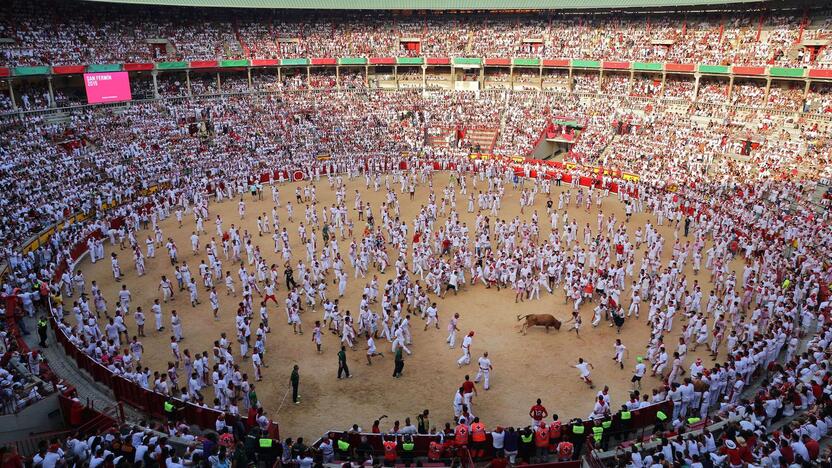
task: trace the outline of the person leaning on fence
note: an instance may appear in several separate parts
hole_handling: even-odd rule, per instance
[[[579,417],[570,421],[571,429],[571,441],[573,445],[573,459],[579,457],[584,443],[587,437],[586,430],[584,423]]]
[[[442,458],[443,452],[443,445],[441,436],[436,436],[435,439],[429,442],[427,458],[429,462],[433,463],[437,463]]]
[[[257,440],[257,444],[256,453],[259,461],[264,463],[267,466],[272,466],[280,457],[282,453],[282,446],[279,441],[277,441],[271,438],[264,432]]]
[[[659,409],[656,414],[656,421],[653,432],[656,433],[664,432],[666,429],[666,424],[669,419],[667,414]]]
[[[321,455],[321,462],[325,464],[333,462],[335,458],[335,451],[334,447],[339,445],[340,440],[336,441],[331,438],[331,432],[330,435],[324,437],[318,447],[318,450]],[[345,441],[347,444],[346,451],[348,457],[349,449],[349,443]],[[339,448],[339,454],[340,452],[340,446]]]
[[[394,434],[390,440],[385,436],[383,436],[383,447],[384,451],[383,460],[383,465],[387,467],[391,467],[395,465],[397,454],[396,452],[397,448],[396,436]]]
[[[165,417],[169,422],[176,421],[178,413],[179,408],[177,407],[175,399],[170,395],[163,403],[163,410]]]
[[[464,418],[460,418],[458,424],[454,430],[454,441],[456,446],[459,447],[467,446],[469,437],[469,429]]]
[[[520,431],[519,456],[521,460],[523,460],[527,463],[532,463],[532,457],[535,452],[534,435],[534,431],[529,425]]]
[[[542,420],[538,426],[539,427],[534,428],[534,438],[536,453],[536,458],[538,463],[544,463],[548,461],[549,447],[549,430],[547,424]]]
[[[406,434],[403,438],[401,446],[402,454],[402,460],[405,467],[408,467],[412,464],[415,457],[415,442],[412,434]]]
[[[610,432],[607,436],[610,437],[614,437],[614,441],[622,441],[627,440],[632,426],[632,419],[633,415],[627,405],[622,405],[621,408],[616,415],[612,417],[612,422]]]
[[[475,417],[470,427],[471,441],[471,449],[470,453],[472,458],[477,459],[484,457],[485,453],[487,437],[485,425],[481,422],[479,418]]]
[[[353,448],[350,443],[348,434],[342,434],[339,438],[332,443],[340,460],[351,460],[351,456],[353,452]]]
[[[602,420],[596,419],[591,429],[591,433],[593,440],[593,445],[596,449],[605,450],[609,436],[609,432],[613,422],[609,419]]]

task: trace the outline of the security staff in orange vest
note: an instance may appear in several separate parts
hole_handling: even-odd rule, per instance
[[[397,457],[396,452],[397,445],[395,435],[392,440],[383,440],[384,456],[384,466],[390,467],[394,466]]]
[[[561,423],[557,414],[553,414],[553,420],[549,426],[549,451],[554,452],[559,441],[562,435],[562,430]]]
[[[442,456],[443,449],[443,445],[441,442],[441,438],[437,436],[436,440],[431,441],[429,445],[428,454],[428,460],[432,462],[436,462],[440,460]]]
[[[481,423],[478,417],[475,417],[471,426],[471,434],[472,446],[471,457],[476,458],[482,457],[485,455],[486,441],[486,432],[484,424]]]
[[[468,443],[469,428],[465,423],[464,419],[461,418],[458,425],[456,426],[454,434],[455,445],[459,447],[466,446]]]
[[[544,463],[547,461],[548,457],[549,433],[548,428],[545,422],[541,421],[539,425],[535,430],[535,439],[536,455],[538,459],[538,463]]]
[[[574,451],[574,447],[572,443],[567,440],[559,442],[557,449],[558,461],[568,461],[572,459]]]

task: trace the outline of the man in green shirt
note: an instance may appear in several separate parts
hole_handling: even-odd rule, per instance
[[[290,379],[292,387],[292,392],[293,402],[296,404],[300,404],[299,400],[300,396],[298,393],[299,379],[299,365],[294,365],[292,373]]]
[[[351,376],[348,366],[345,349],[345,346],[342,345],[339,352],[337,353],[338,359],[338,371],[337,378],[340,379],[342,378],[342,374],[346,374],[346,378],[350,378]]]
[[[250,391],[248,395],[249,403],[249,407],[256,408],[257,408],[258,403],[258,399],[254,385],[250,385]]]
[[[395,359],[395,366],[393,374],[393,378],[398,378],[401,376],[404,365],[404,362],[402,348],[400,345],[396,350]]]

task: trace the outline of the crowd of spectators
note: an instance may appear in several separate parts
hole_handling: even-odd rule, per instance
[[[732,104],[749,106],[755,103],[763,102],[766,92],[765,83],[758,80],[753,80],[745,81],[735,80],[731,93],[731,100]]]
[[[672,77],[674,76],[668,76],[665,80],[663,91],[663,97],[668,98],[677,98],[690,101],[694,99],[695,86],[695,82],[687,79]]]
[[[729,91],[729,83],[726,79],[710,78],[701,79],[697,96],[697,100],[700,102],[712,104],[721,104],[727,102]]]
[[[573,74],[573,91],[576,93],[599,93],[599,75],[592,73],[581,73],[577,72]]]
[[[68,150],[51,136],[68,137],[68,128],[35,120],[7,125],[3,134],[14,147],[29,138],[38,149],[24,149],[13,159],[23,165],[50,147],[53,159],[79,160],[92,167],[88,177],[73,178],[69,188],[45,185],[50,176],[30,177],[49,198],[82,201],[81,211],[115,199],[135,199],[136,190],[146,183],[189,175],[163,196],[172,200],[213,180],[234,180],[261,166],[312,168],[317,152],[328,152],[342,168],[361,156],[378,157],[415,149],[434,152],[423,144],[422,131],[429,126],[494,126],[505,111],[507,133],[500,138],[498,148],[523,147],[537,136],[536,125],[542,128],[550,115],[587,115],[586,130],[577,146],[586,156],[584,161],[643,174],[645,200],[656,199],[668,183],[680,184],[682,200],[715,200],[720,186],[709,183],[727,177],[742,185],[754,179],[760,187],[720,207],[710,204],[722,221],[732,219],[742,231],[750,220],[747,206],[762,204],[759,224],[772,233],[786,228],[772,219],[779,205],[766,206],[763,194],[774,193],[774,200],[804,199],[785,195],[800,189],[787,181],[778,189],[770,185],[775,176],[791,172],[802,142],[774,140],[755,149],[763,157],[747,162],[750,172],[733,163],[711,168],[709,162],[723,151],[724,141],[738,141],[740,136],[731,125],[700,125],[688,119],[667,119],[660,108],[640,118],[621,110],[635,107],[628,99],[592,101],[549,95],[541,104],[534,93],[434,93],[423,99],[418,92],[329,92],[301,93],[286,101],[275,95],[251,95],[132,106],[125,115],[86,111],[78,114],[69,127],[88,144]],[[808,352],[788,354],[782,365],[768,370],[760,388],[747,398],[732,398],[718,406],[722,418],[741,419],[728,427],[719,439],[682,436],[684,444],[676,440],[677,424],[659,428],[666,440],[657,448],[621,455],[670,458],[735,457],[758,461],[766,457],[791,457],[785,446],[802,456],[802,445],[811,446],[825,435],[816,422],[828,418],[826,353],[832,332],[819,320],[820,334],[808,344]],[[49,249],[38,251],[55,257],[34,260],[8,252],[13,271],[48,270],[66,253],[61,247],[98,226],[92,225],[62,232]],[[822,221],[807,217],[796,233],[797,245],[826,249],[825,243],[817,241],[828,234],[828,228],[816,229]],[[816,275],[816,259],[826,251],[795,251],[809,263],[791,272],[796,275]],[[202,145],[203,135],[190,133],[190,123],[205,121],[217,148]],[[631,130],[613,140],[613,121],[626,120]],[[90,456],[106,460],[112,450],[105,445],[100,453],[87,441]],[[165,427],[165,434],[192,437],[183,427]],[[163,447],[151,449],[144,433],[138,446],[148,446],[148,453],[165,454]],[[653,400],[674,399],[675,389],[664,389]],[[783,419],[790,424],[773,435],[766,430]],[[613,142],[605,152],[598,152],[598,142]],[[197,448],[184,452],[192,460],[200,456]],[[455,153],[436,152],[434,156],[453,158]],[[811,321],[800,327],[813,336]],[[65,442],[64,453],[78,442]],[[817,460],[819,453],[807,452]],[[780,270],[774,265],[765,271]],[[809,302],[811,310],[820,306]]]
[[[4,325],[0,330],[0,355],[2,359],[0,363],[0,415],[13,414],[43,399],[52,392],[52,384],[43,381],[40,377],[40,369],[42,358],[38,350],[21,349],[16,338]],[[5,316],[5,309],[2,309],[0,316]]]
[[[30,300],[36,297],[32,278],[47,278],[68,255],[68,247],[102,224],[77,224],[56,234],[49,245],[25,256],[17,251],[21,243],[44,228],[77,212],[93,214],[105,204],[130,201],[114,214],[126,214],[137,206],[189,197],[212,182],[241,180],[264,167],[319,171],[318,155],[325,154],[340,173],[362,161],[395,158],[406,152],[422,152],[434,159],[453,160],[473,148],[463,136],[456,147],[438,148],[427,144],[428,129],[500,129],[494,153],[508,155],[530,153],[553,116],[580,116],[586,124],[566,159],[644,174],[640,189],[647,201],[696,208],[699,222],[737,227],[742,244],[771,263],[757,268],[770,279],[781,273],[800,286],[771,300],[773,312],[782,315],[827,312],[808,292],[822,280],[829,284],[829,225],[810,213],[803,187],[787,180],[807,166],[819,172],[830,163],[829,130],[807,125],[787,134],[767,116],[691,106],[689,113],[669,115],[662,107],[648,109],[628,98],[629,76],[577,72],[573,78],[574,92],[614,94],[606,99],[501,91],[471,92],[367,91],[363,69],[342,70],[338,92],[333,72],[299,70],[279,76],[272,70],[252,70],[252,88],[270,93],[136,103],[118,113],[105,109],[72,110],[65,123],[51,123],[38,115],[0,119],[0,174],[3,259],[12,269],[5,293],[16,287]],[[58,1],[30,3],[14,0],[12,8],[0,13],[0,34],[14,41],[0,44],[0,55],[9,65],[64,64],[153,60],[258,57],[394,55],[546,56],[606,59],[696,61],[716,63],[798,65],[809,63],[809,54],[791,55],[801,17],[768,15],[758,39],[755,14],[739,14],[723,21],[716,15],[693,16],[680,21],[676,15],[641,17],[598,16],[575,21],[534,15],[514,16],[484,15],[425,18],[353,13],[342,19],[325,15],[313,22],[267,13],[260,18],[242,10],[234,23],[210,11],[93,5],[83,11]],[[721,416],[736,419],[719,440],[670,434],[654,452],[633,450],[621,457],[698,463],[706,454],[721,463],[771,463],[819,460],[816,443],[828,434],[830,418],[828,353],[832,332],[822,319],[802,324],[805,333],[814,334],[805,353],[794,353],[766,372],[759,388],[747,399],[732,399],[720,406]],[[165,426],[161,435],[130,428],[101,435],[82,434],[44,446],[39,454],[43,463],[70,456],[99,465],[118,465],[116,458],[177,466],[209,460],[213,467],[251,459],[246,431],[234,431],[237,442],[205,442],[175,456],[167,445],[163,434],[194,439],[185,428]],[[0,386],[5,411],[16,411],[47,393],[36,380],[41,365],[37,353],[20,353],[10,336],[2,334],[8,359],[0,370]],[[249,90],[246,74],[190,73],[190,94],[208,95]],[[801,87],[772,85],[767,95],[770,109],[794,110],[802,103]],[[730,102],[753,107],[765,99],[761,82],[736,81]],[[42,82],[16,88],[24,109],[46,108],[51,103]],[[160,95],[177,98],[189,94],[187,81],[182,73],[161,73],[157,78]],[[728,101],[728,81],[702,78],[698,100],[720,105]],[[832,89],[826,84],[812,84],[806,107],[832,113]],[[747,161],[728,159],[727,154],[744,152],[750,134],[735,121],[758,122],[758,132],[768,136],[751,149]],[[694,81],[667,77],[663,96],[692,99]],[[655,96],[662,85],[647,75],[633,81],[630,95]],[[82,102],[80,95],[58,88],[54,98],[60,107]],[[152,183],[172,181],[171,187],[157,197],[137,195]],[[312,452],[289,443],[290,458],[311,465]],[[798,199],[793,226],[780,219],[781,208]],[[133,80],[135,95],[153,94],[151,79]],[[826,20],[807,36],[823,38],[831,28]],[[165,37],[171,44],[164,52],[145,41]],[[677,188],[680,201],[669,202],[664,191],[670,184]],[[404,49],[400,38],[419,38],[419,49]],[[544,75],[561,84],[567,79],[563,71]],[[628,121],[628,131],[616,136],[615,122]],[[516,71],[519,78],[536,79],[532,71]],[[774,259],[776,250],[794,249],[786,257]],[[446,75],[428,74],[427,81],[448,80]],[[785,419],[788,424],[773,434],[768,430]],[[0,108],[11,108],[8,96],[2,95]],[[707,125],[690,117],[713,117]],[[828,48],[815,59],[828,60]],[[320,91],[287,94],[312,87]],[[672,41],[670,45],[655,45],[657,39]],[[500,82],[500,72],[486,76]],[[41,3],[56,7],[44,13]],[[89,20],[99,14],[108,22]]]
[[[15,0],[0,15],[0,37],[10,40],[0,43],[0,61],[9,66],[136,62],[160,60],[206,60],[254,58],[385,56],[451,56],[576,58],[604,60],[666,61],[690,63],[777,65],[782,66],[830,65],[830,46],[813,55],[797,44],[803,16],[792,12],[763,13],[730,11],[680,15],[675,13],[570,15],[554,17],[545,13],[504,15],[483,13],[410,16],[387,13],[316,13],[311,20],[302,14],[267,11],[232,10],[222,11],[159,7],[92,4],[79,8],[65,0],[40,0],[35,3]],[[811,10],[803,38],[827,39],[831,36],[827,10]]]
[[[629,94],[630,77],[629,73],[625,74],[619,73],[610,73],[604,75],[601,81],[601,94],[607,94],[618,95],[620,96]]]
[[[791,111],[800,110],[804,94],[803,83],[788,83],[782,84],[776,83],[772,83],[768,92],[768,102],[766,107],[776,110]],[[758,102],[752,103],[755,106]]]

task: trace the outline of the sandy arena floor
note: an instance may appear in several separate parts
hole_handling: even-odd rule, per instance
[[[458,295],[438,300],[441,328],[424,331],[421,319],[413,319],[413,356],[407,356],[402,379],[392,379],[393,359],[387,340],[376,340],[383,357],[366,366],[364,339],[359,340],[356,351],[347,351],[352,379],[336,380],[338,337],[325,332],[322,354],[317,354],[310,335],[315,321],[322,319],[322,308],[302,314],[304,335],[293,335],[282,304],[286,284],[280,284],[277,292],[280,308],[269,304],[273,332],[267,336],[264,380],[256,384],[258,395],[269,416],[279,422],[285,436],[314,438],[329,429],[344,429],[356,423],[367,431],[376,417],[388,415],[381,428],[390,429],[393,421],[415,416],[425,408],[431,411],[433,425],[440,429],[453,418],[452,399],[465,374],[476,375],[476,358],[488,350],[494,366],[489,392],[480,388],[472,409],[488,427],[527,424],[529,407],[540,397],[551,414],[558,413],[562,419],[587,416],[591,412],[598,389],[610,385],[614,411],[627,399],[636,355],[643,355],[650,331],[644,322],[648,307],[643,301],[641,321],[629,319],[619,335],[604,322],[597,328],[590,327],[593,304],[584,304],[581,309],[584,325],[580,338],[564,329],[546,334],[542,328],[532,329],[525,337],[519,333],[518,314],[551,313],[564,322],[569,318],[572,304],[564,305],[563,288],[556,288],[554,296],[542,291],[541,300],[514,304],[514,292],[467,285]],[[125,278],[120,284],[113,282],[109,259],[113,248],[106,242],[105,260],[92,265],[87,256],[79,266],[89,284],[95,279],[105,294],[110,312],[114,311],[119,286],[126,284],[133,295],[132,309],[141,305],[147,317],[144,364],[163,373],[171,359],[169,312],[175,308],[182,317],[185,339],[180,346],[194,353],[210,349],[223,330],[232,340],[235,336],[234,317],[238,298],[226,297],[224,284],[215,282],[221,303],[221,321],[212,321],[207,291],[200,287],[201,305],[191,308],[186,292],[176,293],[175,301],[164,306],[166,330],[160,333],[153,330],[152,299],[160,297],[157,288],[161,274],[174,278],[165,248],[157,249],[156,258],[146,260],[147,274],[138,278],[130,251],[117,250]],[[220,213],[226,229],[233,223],[256,234],[257,214],[271,212],[271,194],[266,187],[263,201],[253,201],[246,195],[246,218],[240,223],[236,201],[212,204],[201,242],[203,246],[216,232],[213,220]],[[175,238],[181,260],[187,261],[194,273],[204,255],[192,256],[189,238],[196,222],[189,215],[181,229],[173,216],[160,223],[164,236]],[[472,365],[459,369],[456,363],[462,352],[445,344],[447,320],[455,313],[461,313],[459,339],[471,329],[476,332],[472,348]],[[359,236],[364,227],[353,210],[354,190],[360,189],[363,201],[371,201],[376,218],[385,191],[365,190],[363,177],[347,183],[347,203]],[[350,279],[341,309],[356,311],[365,281],[355,280],[347,258],[349,240],[339,242]],[[428,187],[419,185],[413,203],[395,187],[404,219],[410,226],[421,205],[427,202]],[[508,186],[498,218],[531,218],[532,208],[520,216],[519,193]],[[597,210],[594,202],[590,213],[574,207],[574,192],[568,217],[577,219],[581,243],[584,225],[597,226]],[[572,366],[580,356],[594,365],[595,390],[588,389]],[[295,206],[295,222],[287,225],[293,247],[293,266],[304,252],[297,235],[297,220],[303,220],[303,207]],[[284,399],[294,363],[299,365],[301,405],[291,405],[291,396]],[[629,350],[623,371],[612,361],[614,340],[619,336]],[[274,254],[271,237],[253,237],[270,263],[283,264],[279,254]],[[317,184],[318,206],[333,204],[336,196],[324,179]],[[602,205],[605,216],[614,211],[618,220],[625,220],[623,207],[612,194]],[[550,231],[543,193],[535,198],[544,237]],[[285,201],[294,201],[294,185],[282,185],[280,215],[283,224],[286,219]],[[684,323],[677,316],[672,333],[664,339],[671,356]],[[476,213],[466,213],[466,196],[457,195],[460,220],[473,227]],[[670,227],[660,227],[666,243],[664,263],[669,258],[674,237]],[[627,227],[631,235],[648,220],[647,214],[635,214]],[[688,262],[687,276],[701,281],[705,298],[711,289],[705,270],[695,278]],[[441,173],[433,177],[438,201],[449,177]],[[685,368],[698,356],[710,363],[705,347],[689,355]],[[648,392],[660,382],[648,373],[642,389]],[[231,270],[239,289],[237,266],[222,258],[224,270]],[[242,361],[240,369],[254,381],[251,361]],[[552,186],[552,197],[556,208],[559,190],[570,190],[566,185],[560,188]],[[622,297],[625,307],[629,305],[629,277]],[[136,331],[132,314],[126,321],[131,337]],[[392,265],[380,281],[381,285],[396,272]],[[337,286],[330,284],[329,297],[337,296]],[[143,241],[150,232],[144,230],[135,237]],[[204,393],[208,402],[214,399],[209,388]],[[256,308],[252,332],[260,320]],[[239,347],[234,339],[234,351],[239,363]]]

